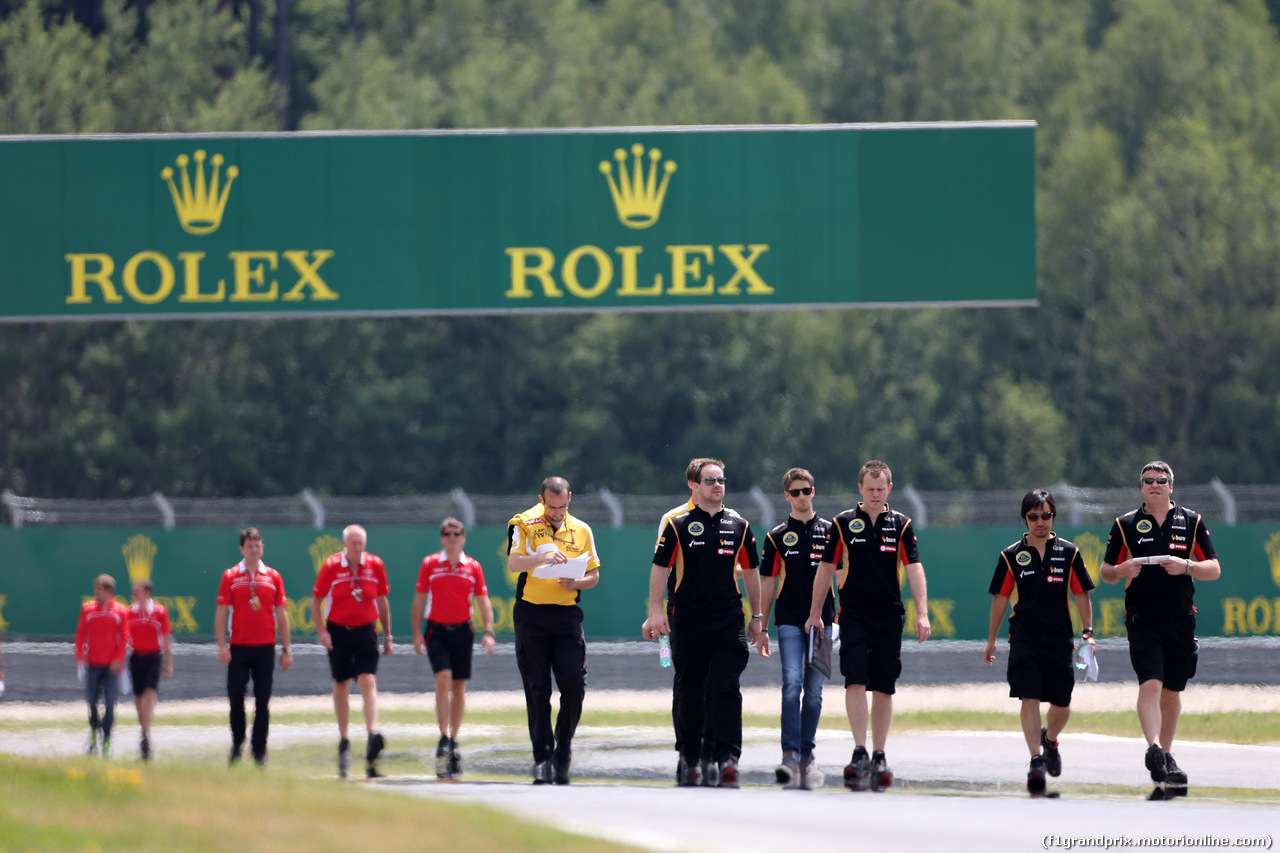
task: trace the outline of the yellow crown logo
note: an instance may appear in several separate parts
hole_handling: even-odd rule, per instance
[[[158,548],[146,535],[138,534],[129,538],[121,549],[123,554],[131,584],[139,581],[150,580],[153,566],[153,561]]]
[[[645,229],[656,223],[660,215],[671,174],[677,169],[676,163],[669,160],[662,164],[662,182],[658,182],[659,162],[662,156],[659,149],[649,149],[649,170],[645,176],[643,157],[645,150],[642,144],[636,143],[631,146],[634,161],[630,175],[626,165],[627,154],[621,147],[615,151],[614,158],[618,164],[618,174],[616,182],[613,173],[613,164],[606,160],[599,163],[599,169],[606,177],[619,220],[625,226],[634,229]]]
[[[190,160],[185,153],[176,157],[176,163],[181,171],[181,192],[175,184],[173,167],[164,167],[160,176],[168,184],[181,227],[188,233],[195,235],[204,235],[216,231],[220,225],[232,183],[239,173],[238,166],[230,166],[226,171],[226,183],[220,186],[220,172],[224,159],[220,153],[212,156],[212,173],[206,181],[204,164],[207,153],[203,150],[196,150],[194,156],[196,173],[194,188],[187,167]]]
[[[1280,587],[1280,533],[1274,533],[1268,540],[1265,546],[1268,557],[1273,581]]]
[[[1096,535],[1086,532],[1077,537],[1074,541],[1080,551],[1090,577],[1096,585],[1100,582],[1100,570],[1101,560],[1104,554],[1104,545]]]
[[[318,574],[328,558],[342,549],[342,543],[340,539],[331,535],[324,535],[317,538],[309,548],[314,570]]]

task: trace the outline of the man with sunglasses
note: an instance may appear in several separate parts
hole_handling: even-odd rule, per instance
[[[1222,571],[1201,514],[1172,502],[1174,476],[1170,465],[1157,459],[1142,467],[1140,489],[1144,499],[1142,506],[1114,520],[1101,569],[1101,579],[1108,583],[1125,582],[1126,625],[1131,662],[1139,682],[1137,710],[1143,734],[1149,744],[1144,761],[1153,781],[1165,784],[1168,789],[1185,791],[1187,779],[1171,753],[1181,708],[1181,694],[1197,669],[1197,642],[1195,636],[1194,580],[1216,580]]]
[[[714,758],[714,736],[711,726],[712,722],[711,715],[706,715],[704,728],[699,740],[700,755],[699,764],[702,787],[718,787],[718,767]],[[695,504],[692,496],[688,500],[663,514],[657,529],[657,538],[654,545],[656,551],[669,518],[694,508]],[[674,698],[678,692],[675,688],[675,682],[679,681],[679,674],[673,674],[673,723],[675,731],[676,748],[679,755],[683,754],[683,737],[675,711]],[[705,464],[716,462],[708,457],[696,457],[688,463],[686,471],[686,481],[697,480],[697,474]],[[667,578],[668,618],[670,617],[670,600],[676,575],[672,572]],[[677,777],[681,774],[679,762],[677,768]],[[740,570],[735,570],[735,577],[740,577]]]
[[[845,680],[846,708],[855,745],[851,761],[844,769],[844,785],[854,791],[880,791],[894,784],[884,751],[891,722],[896,681],[901,672],[901,645],[906,613],[901,597],[900,566],[907,579],[916,605],[915,633],[921,644],[931,636],[925,574],[919,558],[915,530],[910,518],[886,504],[893,485],[889,466],[874,459],[860,468],[858,486],[862,500],[857,506],[836,515],[814,583],[806,630],[824,627],[821,610],[824,596],[838,569],[846,572],[839,588],[840,667]],[[866,750],[868,720],[872,736],[872,753]]]
[[[1069,599],[1074,598],[1082,627],[1082,643],[1094,644],[1089,590],[1094,587],[1078,547],[1051,531],[1057,505],[1051,492],[1036,488],[1023,496],[1021,513],[1028,532],[1001,551],[989,590],[993,597],[988,638],[983,655],[988,666],[994,662],[998,632],[1015,590],[1018,597],[1008,624],[1010,649],[1007,676],[1011,697],[1021,699],[1021,725],[1031,758],[1027,780],[1028,791],[1035,797],[1045,793],[1046,775],[1060,776],[1062,764],[1057,740],[1070,715],[1070,702],[1075,681],[1072,660],[1074,645]],[[1040,702],[1048,702],[1047,726],[1041,726]]]
[[[517,662],[523,682],[534,761],[533,784],[570,784],[571,744],[582,710],[586,679],[586,648],[579,603],[581,591],[598,585],[600,564],[590,526],[568,513],[572,492],[563,477],[547,477],[540,487],[538,503],[508,521],[508,569],[518,576],[513,614]],[[560,566],[578,557],[586,557],[586,571],[582,577],[537,577],[534,572],[543,565]],[[550,705],[553,673],[560,696],[560,706],[553,731]]]
[[[775,772],[777,782],[787,787],[809,789],[822,786],[824,776],[814,760],[817,727],[821,713],[824,676],[806,664],[809,639],[804,624],[808,617],[817,569],[823,558],[831,521],[818,517],[813,507],[815,490],[813,474],[802,468],[792,468],[783,475],[783,495],[792,508],[787,518],[765,535],[761,568],[762,610],[766,626],[776,597],[776,625],[782,668],[781,742],[783,757]],[[834,618],[834,597],[830,586],[826,588],[821,607],[824,633],[830,637]]]
[[[457,737],[465,710],[465,688],[471,676],[474,639],[473,602],[479,608],[483,622],[482,643],[486,657],[494,651],[494,615],[480,563],[462,551],[466,541],[465,526],[458,518],[448,517],[442,521],[440,529],[441,550],[423,559],[417,582],[411,620],[415,652],[421,656],[426,650],[435,678],[435,707],[440,736],[436,753],[436,773],[441,780],[455,778],[461,774],[461,758],[458,750]]]
[[[686,470],[694,507],[668,516],[656,550],[650,578],[650,613],[642,627],[644,638],[652,640],[668,633],[672,639],[672,660],[676,671],[673,683],[673,723],[680,740],[677,784],[684,786],[701,785],[700,742],[690,734],[702,731],[710,715],[719,786],[737,788],[742,735],[742,701],[739,679],[749,660],[748,637],[755,642],[762,655],[768,655],[768,637],[762,626],[758,556],[755,539],[747,520],[723,504],[726,483],[723,462],[708,459]],[[744,625],[741,597],[734,571],[740,567],[752,613],[748,633]],[[672,568],[676,577],[671,585],[669,617],[663,605]]]

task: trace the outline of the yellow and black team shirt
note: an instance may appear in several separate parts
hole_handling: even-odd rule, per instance
[[[1053,533],[1046,544],[1043,561],[1036,547],[1029,544],[1025,535],[1001,551],[989,590],[990,594],[1010,598],[1016,588],[1017,598],[1010,620],[1009,641],[1034,643],[1045,648],[1071,648],[1074,642],[1074,632],[1070,618],[1069,599],[1074,595],[1095,588],[1078,547]]]
[[[776,603],[774,609],[774,624],[803,627],[809,616],[814,581],[818,566],[824,559],[826,543],[833,522],[817,516],[805,522],[788,515],[786,520],[769,531],[765,537],[761,567],[762,576],[777,577]],[[834,594],[827,589],[820,614],[824,623],[830,625],[834,618]]]
[[[684,608],[703,611],[741,610],[741,596],[734,574],[735,566],[754,570],[759,564],[756,540],[747,520],[731,509],[723,508],[713,516],[695,505],[690,509],[668,516],[657,544],[654,563],[671,569],[674,580],[668,582],[670,609]]]
[[[591,527],[567,513],[560,529],[555,531],[544,518],[544,506],[540,503],[513,517],[508,523],[508,554],[534,555],[542,545],[553,544],[569,558],[588,555],[588,570],[599,568],[600,564]],[[519,573],[515,598],[534,604],[575,605],[580,597],[580,591],[563,589],[555,579],[532,577],[529,572]]]
[[[1114,566],[1132,557],[1169,555],[1174,557],[1196,561],[1215,559],[1217,555],[1211,542],[1208,529],[1199,513],[1175,504],[1170,508],[1163,525],[1157,525],[1154,518],[1142,507],[1116,518],[1109,535],[1104,561]],[[1127,612],[1159,615],[1173,613],[1188,615],[1194,612],[1194,580],[1188,575],[1170,576],[1162,565],[1150,564],[1142,567],[1138,577],[1126,580],[1125,606]]]
[[[855,507],[835,515],[828,537],[825,560],[834,564],[837,571],[847,570],[844,581],[839,588],[840,613],[867,617],[902,615],[904,611],[898,568],[919,562],[917,542],[911,519],[904,514],[886,507],[874,524],[860,503]]]

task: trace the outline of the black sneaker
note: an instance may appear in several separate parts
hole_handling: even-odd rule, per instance
[[[1167,776],[1167,766],[1164,752],[1158,744],[1151,743],[1145,755],[1145,766],[1150,772],[1151,779],[1156,782],[1164,782]]]
[[[385,748],[386,743],[383,735],[379,732],[372,732],[368,736],[366,756],[368,761],[372,762],[376,761],[380,754]]]
[[[151,759],[151,751],[148,737],[142,735],[140,742],[140,756],[142,761],[147,762]]]
[[[1171,753],[1164,753],[1166,768],[1166,784],[1170,786],[1187,786],[1187,774],[1178,766]]]
[[[256,766],[260,769],[265,770],[269,764],[265,753],[260,755],[254,755],[253,760]]]
[[[703,775],[700,763],[696,762],[688,764],[682,755],[678,762],[677,769],[677,786],[684,787],[699,787],[703,782]]]
[[[447,770],[451,778],[462,775],[461,764],[461,757],[456,740],[452,739],[449,740]]]
[[[341,738],[338,750],[338,774],[341,779],[347,779],[349,775],[350,765],[350,743],[348,738]]]
[[[718,764],[709,758],[704,758],[700,761],[701,781],[701,785],[705,787],[718,787],[720,780],[720,768]]]
[[[555,785],[566,785],[570,784],[570,760],[567,759],[563,761],[557,760],[553,762],[553,780]]]
[[[228,754],[228,766],[236,766],[241,760],[242,750],[242,745],[233,743]]]
[[[859,746],[853,752],[850,764],[844,768],[844,785],[852,791],[863,791],[869,787],[871,768],[870,758],[865,747]]]
[[[385,747],[385,740],[383,736],[380,732],[373,732],[368,735],[366,752],[367,772],[367,778],[379,778],[383,775],[378,772],[376,764],[378,757]]]
[[[1047,762],[1044,756],[1033,756],[1030,761],[1029,771],[1027,775],[1027,789],[1032,796],[1039,796],[1044,793],[1046,786],[1046,768]]]
[[[871,762],[871,791],[881,791],[892,786],[894,782],[893,772],[888,768],[885,755],[882,751],[878,751],[873,754]]]
[[[551,762],[549,761],[543,761],[534,763],[532,771],[533,781],[534,785],[549,784],[553,781],[552,775],[553,773]]]
[[[436,773],[438,778],[448,778],[451,774],[449,769],[450,757],[450,738],[445,735],[441,735],[435,753],[435,763]]]
[[[719,763],[718,781],[717,786],[727,788],[739,788],[739,777],[736,759],[731,758]]]
[[[1060,776],[1062,767],[1060,754],[1057,741],[1049,741],[1047,737],[1047,728],[1042,727],[1041,734],[1041,741],[1042,753],[1045,760],[1046,769],[1049,776],[1056,777]]]

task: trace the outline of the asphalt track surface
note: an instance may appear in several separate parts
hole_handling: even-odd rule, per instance
[[[74,655],[71,643],[23,643],[6,641],[0,648],[4,658],[7,689],[2,701],[57,702],[81,699],[82,689],[75,677]],[[901,686],[1004,682],[1007,647],[1001,646],[995,666],[982,663],[980,642],[930,640],[923,645],[904,639]],[[1249,639],[1202,639],[1198,672],[1192,684],[1280,685],[1280,637]],[[588,689],[669,690],[672,670],[657,666],[657,643],[641,642],[588,643]],[[203,699],[225,696],[225,667],[218,662],[213,644],[178,644],[175,650],[175,673],[161,688],[165,700]],[[289,672],[275,672],[275,695],[323,695],[332,692],[325,651],[309,640],[294,642],[295,660]],[[435,689],[427,657],[415,655],[410,644],[400,643],[392,656],[382,658],[377,679],[381,692],[418,693]],[[469,692],[520,690],[521,686],[512,643],[501,643],[491,657],[475,656]],[[1134,683],[1124,639],[1100,640],[1100,683]],[[753,653],[741,681],[743,687],[779,686],[782,680],[775,642],[773,657],[765,659]]]
[[[413,750],[395,751],[407,732],[388,728],[394,770],[377,788],[419,796],[476,802],[569,830],[661,851],[718,851],[863,850],[867,851],[1093,849],[1139,845],[1226,848],[1248,841],[1267,850],[1280,829],[1280,745],[1179,744],[1176,754],[1192,778],[1191,797],[1171,802],[1146,802],[1144,794],[1153,787],[1142,766],[1142,740],[1071,732],[1063,737],[1064,768],[1061,799],[1030,799],[1024,789],[1026,754],[1019,734],[1007,732],[916,732],[891,735],[889,753],[899,781],[888,793],[848,793],[838,777],[853,745],[847,732],[821,729],[816,755],[828,774],[827,785],[816,791],[777,790],[772,781],[778,753],[776,728],[744,731],[741,791],[672,787],[674,756],[667,732],[638,733],[584,724],[575,741],[574,784],[566,788],[511,781],[436,782]],[[3,646],[8,691],[0,702],[0,718],[7,703],[72,703],[82,696],[69,643],[9,643]],[[913,685],[968,685],[987,682],[998,696],[1004,695],[1004,657],[991,668],[981,663],[981,643],[932,641],[922,646],[904,643],[904,697]],[[1197,684],[1256,685],[1280,703],[1280,640],[1204,642]],[[589,646],[589,691],[641,690],[664,704],[672,674],[657,665],[655,644],[638,642]],[[211,645],[182,645],[177,648],[174,677],[161,688],[164,702],[225,697],[225,672]],[[330,688],[326,657],[317,646],[302,642],[292,670],[276,674],[275,695],[322,706]],[[527,742],[519,731],[504,744],[473,745],[465,757],[473,775],[519,779],[528,772]],[[520,686],[512,645],[503,644],[491,658],[477,657],[470,693],[492,692],[494,701],[509,701]],[[379,668],[380,693],[422,694],[432,689],[429,665],[405,645]],[[1123,640],[1102,641],[1101,680],[1119,688],[1133,683]],[[756,695],[780,686],[779,660],[752,656],[742,684]],[[1250,787],[1269,795],[1269,805],[1196,798],[1197,788]],[[272,726],[272,744],[326,741],[333,736],[326,726]],[[225,751],[226,729],[208,726],[203,730],[164,733],[166,739],[186,738],[196,748]],[[69,744],[40,747],[74,755],[80,748],[80,734],[65,734]]]

